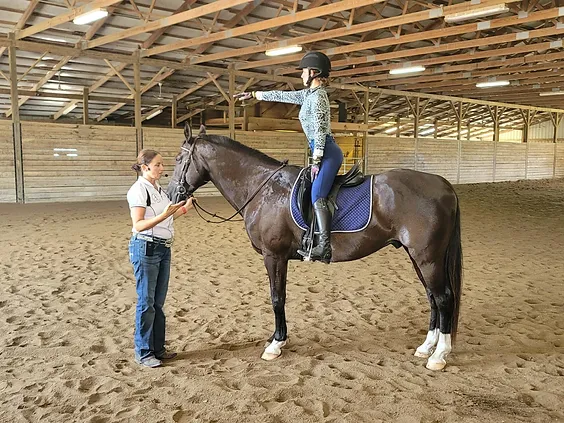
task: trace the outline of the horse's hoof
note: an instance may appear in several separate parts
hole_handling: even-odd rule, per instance
[[[430,357],[431,356],[431,352],[428,352],[416,350],[414,354],[415,357],[424,358],[426,359]]]
[[[426,368],[433,371],[437,371],[442,370],[444,369],[446,365],[446,361],[445,360],[435,361],[431,361],[429,360],[426,365]]]
[[[281,356],[281,351],[280,354],[276,354],[264,352],[260,358],[266,361],[271,361]]]

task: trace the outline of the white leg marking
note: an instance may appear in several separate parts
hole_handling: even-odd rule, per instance
[[[274,359],[280,356],[282,352],[281,348],[286,345],[286,340],[282,341],[273,340],[265,349],[261,357],[263,359],[269,361]]]
[[[435,351],[428,361],[426,367],[430,370],[442,370],[446,365],[446,359],[447,355],[451,352],[452,348],[451,343],[451,335],[447,334],[439,333],[439,340]]]
[[[426,338],[423,344],[419,346],[414,354],[416,357],[427,358],[432,354],[434,348],[438,341],[439,337],[439,330],[437,327],[436,329],[428,331]]]

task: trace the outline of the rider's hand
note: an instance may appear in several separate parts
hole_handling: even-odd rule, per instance
[[[187,204],[187,202],[185,201],[181,201],[181,202],[174,204],[169,204],[161,214],[161,215],[165,217],[165,219],[169,217],[174,215],[181,207]]]
[[[190,197],[186,202],[185,206],[186,210],[190,210],[190,209],[194,208],[194,203],[196,202],[196,198],[194,197]]]
[[[313,182],[317,176],[319,172],[319,165],[317,164],[313,164],[311,167],[311,181]]]
[[[238,93],[233,96],[235,99],[236,100],[249,100],[252,98],[254,98],[254,93],[252,92],[241,92],[243,93]]]

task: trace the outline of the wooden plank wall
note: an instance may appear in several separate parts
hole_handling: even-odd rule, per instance
[[[418,139],[417,142],[416,170],[440,175],[452,183],[457,183],[458,153],[458,145],[459,141],[450,139],[449,140],[433,139]]]
[[[510,181],[522,179],[538,179],[564,176],[564,144],[553,144],[531,142],[527,144],[510,142],[466,141],[430,139],[417,139],[386,137],[368,137],[367,173],[380,173],[395,168],[407,168],[441,175],[452,183],[469,183]]]
[[[496,148],[494,174],[494,182],[505,181],[512,181],[526,178],[526,144],[521,143],[501,142],[497,142]]]
[[[12,122],[7,120],[0,120],[0,192],[0,202],[14,203],[16,201],[15,180],[15,169],[13,145],[12,130]]]
[[[24,170],[25,199],[26,203],[115,200],[123,200],[130,186],[135,180],[135,173],[130,169],[135,160],[135,128],[119,127],[22,122],[22,134]],[[76,151],[57,151],[53,149],[76,149]],[[67,156],[67,154],[77,154],[77,156]]]
[[[461,146],[460,168],[459,183],[493,182],[494,166],[494,154],[495,146],[493,142],[485,141],[462,141]]]
[[[556,143],[555,146],[555,160],[554,164],[555,172],[555,177],[558,178],[564,178],[564,143]]]
[[[367,137],[368,148],[367,153],[367,173],[372,174],[379,173],[396,168],[415,169],[415,139],[409,138],[377,137]]]
[[[554,164],[555,144],[528,142],[527,165],[527,179],[538,179],[553,178]]]

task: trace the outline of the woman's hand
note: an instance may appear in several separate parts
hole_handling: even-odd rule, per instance
[[[236,100],[241,100],[241,101],[245,100],[249,100],[252,98],[254,98],[254,93],[252,92],[241,92],[243,93],[238,93],[233,96],[235,99]]]
[[[169,204],[161,214],[164,218],[165,219],[169,217],[174,215],[179,209],[187,204],[187,202],[185,201],[181,201],[181,202],[174,204]]]

